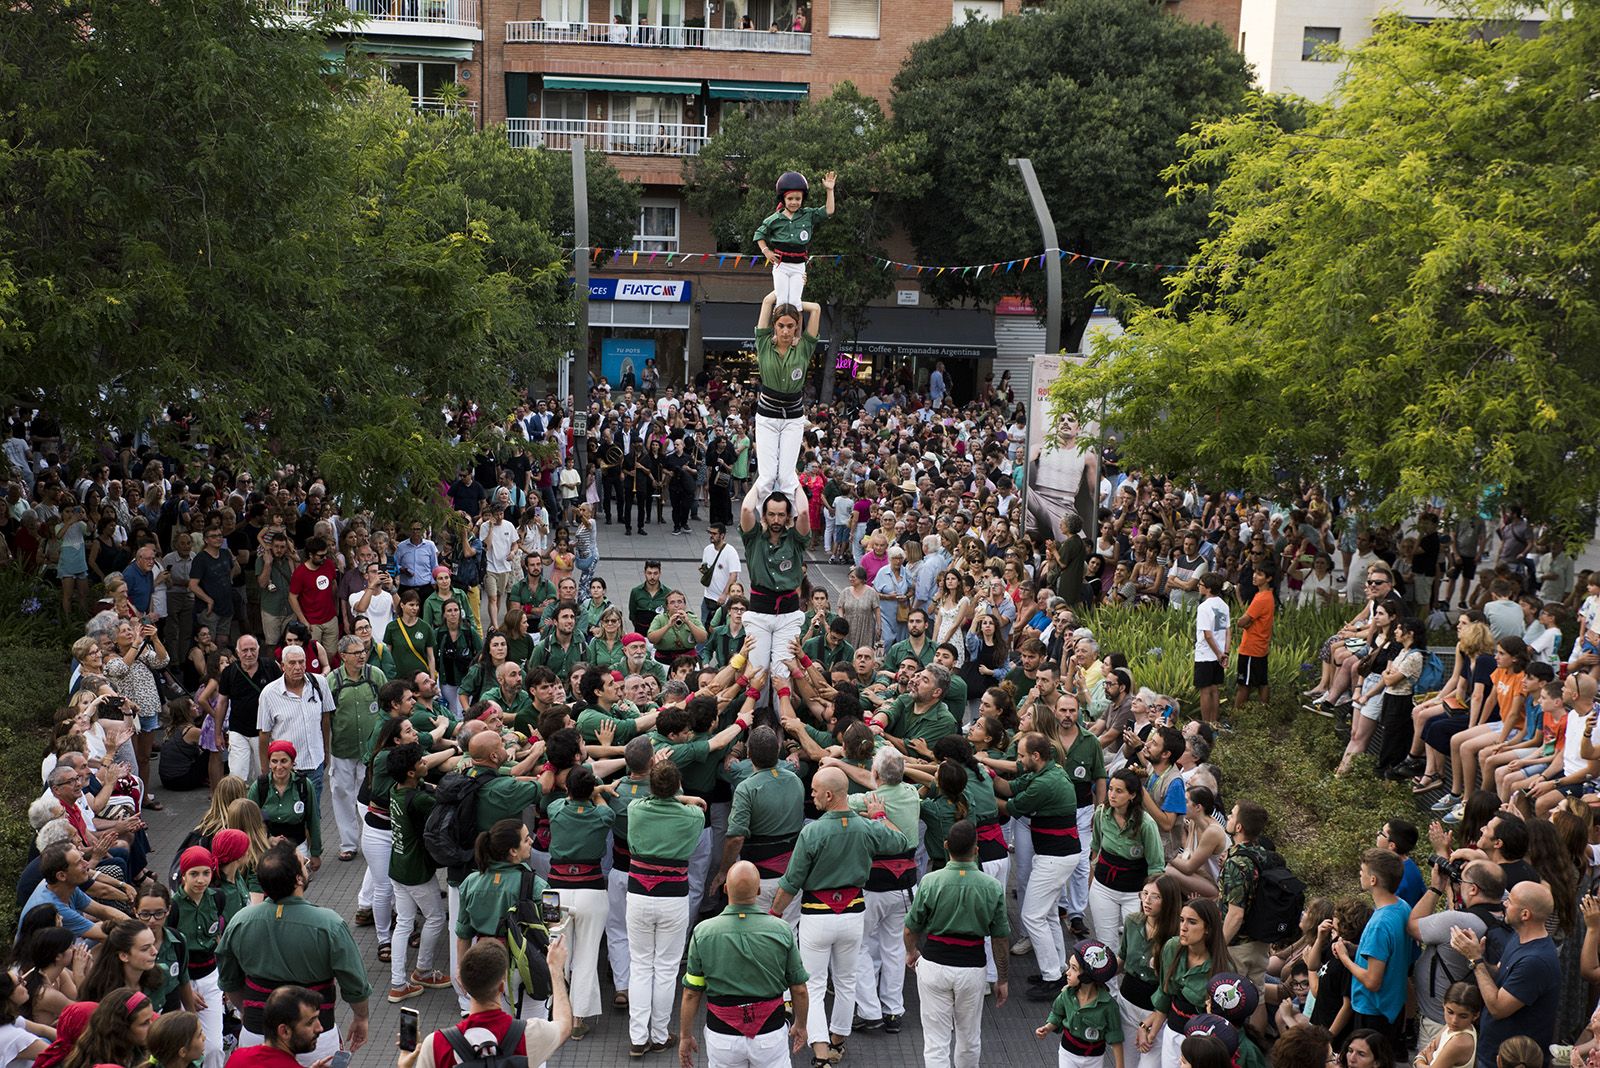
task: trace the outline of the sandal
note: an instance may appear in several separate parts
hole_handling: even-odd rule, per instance
[[[392,950],[390,944],[384,944],[379,946],[378,957],[379,961],[385,963],[391,962],[392,958]]]
[[[835,1043],[830,1041],[828,1044],[829,1053],[825,1059],[831,1064],[837,1065],[842,1060],[845,1050],[846,1041],[842,1041]]]
[[[141,808],[153,811],[164,811],[165,806],[160,801],[154,797],[147,797],[142,800]]]
[[[1431,774],[1424,774],[1412,780],[1413,794],[1421,794],[1430,792],[1445,785],[1439,776]]]
[[[351,862],[355,857],[357,853],[353,850],[347,850],[339,852],[338,859],[341,862]]]

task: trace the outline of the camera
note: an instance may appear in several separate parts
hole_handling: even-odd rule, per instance
[[[1462,881],[1466,861],[1458,859],[1453,861],[1446,857],[1434,853],[1429,859],[1433,867],[1442,870],[1447,879],[1453,883],[1458,883]]]

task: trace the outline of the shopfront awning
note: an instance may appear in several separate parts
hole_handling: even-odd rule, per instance
[[[809,88],[806,84],[746,81],[709,80],[709,98],[742,101],[786,101],[803,102],[808,96]]]
[[[358,38],[350,41],[330,44],[324,48],[323,57],[325,62],[335,65],[343,65],[347,47],[379,57],[436,59],[455,61],[469,61],[472,57],[472,46],[471,42],[453,43],[432,43],[420,44],[413,41],[400,42],[382,38]]]
[[[995,333],[992,313],[986,310],[883,307],[868,309],[868,322],[855,338],[843,338],[830,346],[836,352],[849,352],[861,357],[883,356],[904,358],[955,359],[993,358],[995,354]],[[706,349],[715,351],[752,346],[759,305],[753,303],[707,302],[700,307],[701,336]],[[825,318],[821,340],[829,341],[830,330]]]
[[[544,75],[543,88],[547,90],[563,90],[619,93],[699,96],[701,83],[693,81],[657,80],[638,80],[556,75]]]

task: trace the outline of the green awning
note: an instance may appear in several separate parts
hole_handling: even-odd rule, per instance
[[[352,43],[357,49],[376,56],[389,57],[436,59],[459,61],[470,61],[473,55],[471,42],[422,44],[410,42],[403,43],[386,40],[358,39]]]
[[[808,96],[808,84],[743,81],[710,80],[709,85],[709,95],[711,99],[754,101],[804,101]]]
[[[699,96],[701,83],[692,81],[636,80],[588,77],[545,75],[543,79],[543,88],[547,90],[564,90],[621,93],[680,95]]]

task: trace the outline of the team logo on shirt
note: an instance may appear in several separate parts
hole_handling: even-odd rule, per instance
[[[293,810],[296,815],[303,815],[305,811],[305,802],[296,800],[293,804]]]
[[[1073,769],[1073,778],[1080,780],[1086,778],[1086,768],[1080,764]]]
[[[169,967],[169,975],[174,978],[178,977],[180,973],[180,965],[177,961],[173,961]]]
[[[800,381],[803,376],[803,368],[797,368],[792,371],[790,376],[793,381]]]
[[[793,566],[793,562],[787,559],[779,562],[778,568],[780,572],[786,572],[791,570]]]
[[[220,929],[220,920],[216,920],[208,927],[208,934],[214,935],[218,933]]]
[[[1090,1027],[1085,1029],[1083,1038],[1089,1042],[1096,1042],[1100,1037],[1101,1033],[1098,1028]]]
[[[802,229],[799,233],[799,237],[802,242],[809,241],[811,235],[808,230]]]
[[[1144,853],[1143,846],[1139,844],[1135,844],[1130,849],[1131,859],[1139,859],[1143,857]]]
[[[316,588],[320,591],[326,591],[330,585],[330,579],[325,575],[319,574],[316,579]]]

